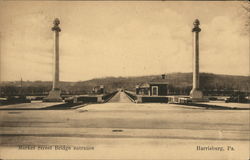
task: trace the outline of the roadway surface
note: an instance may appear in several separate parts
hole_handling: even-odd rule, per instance
[[[113,103],[84,105],[80,106],[76,109],[64,110],[0,110],[0,159],[34,159],[34,156],[40,159],[48,158],[55,159],[122,159],[180,159],[207,159],[226,160],[230,159],[245,160],[249,158],[249,110],[217,110],[188,106],[183,106],[172,104],[157,104],[153,103],[141,104],[132,103],[123,92],[119,92],[109,101]],[[209,146],[214,148],[218,147],[222,147],[222,151],[214,150],[203,151],[197,150],[197,146],[205,147]],[[36,146],[36,150],[18,149],[19,145],[32,145]],[[55,145],[63,145],[72,148],[68,151],[62,150],[55,150]],[[39,145],[44,145],[53,149],[42,150],[38,150]],[[73,150],[73,147],[85,147],[90,149],[82,150]],[[32,105],[42,105],[37,102]]]
[[[108,101],[110,103],[132,103],[130,99],[128,97],[124,92],[119,92],[115,95],[113,96],[115,97],[111,97],[113,98]]]

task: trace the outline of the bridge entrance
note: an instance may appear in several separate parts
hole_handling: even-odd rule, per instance
[[[132,102],[128,97],[123,91],[118,91],[120,92],[116,92],[118,93],[107,102],[109,103],[132,103]]]

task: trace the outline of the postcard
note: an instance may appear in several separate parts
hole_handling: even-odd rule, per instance
[[[249,160],[249,112],[250,108],[249,57],[249,2],[245,1],[108,1],[70,1],[2,0],[0,6],[0,159],[33,159],[132,160]]]

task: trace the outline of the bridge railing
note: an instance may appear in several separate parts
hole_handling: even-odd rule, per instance
[[[109,101],[118,91],[114,91],[114,92],[107,94],[102,97],[102,99],[104,103]]]
[[[136,94],[133,92],[125,90],[124,92],[132,102],[136,102],[137,98]]]

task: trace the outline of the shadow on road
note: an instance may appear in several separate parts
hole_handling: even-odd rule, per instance
[[[250,108],[244,108],[230,107],[221,106],[208,104],[191,103],[187,104],[180,104],[178,105],[189,106],[202,107],[202,108],[214,110],[250,110]]]
[[[71,109],[75,109],[86,106],[88,104],[80,104],[70,103],[66,103],[64,104],[60,104],[56,105],[43,108],[40,110],[64,110]]]
[[[0,107],[0,110],[65,110],[76,109],[82,107],[84,107],[88,104],[78,104],[70,103],[66,103],[64,104],[60,104],[47,107],[41,108],[3,108],[1,109]]]

